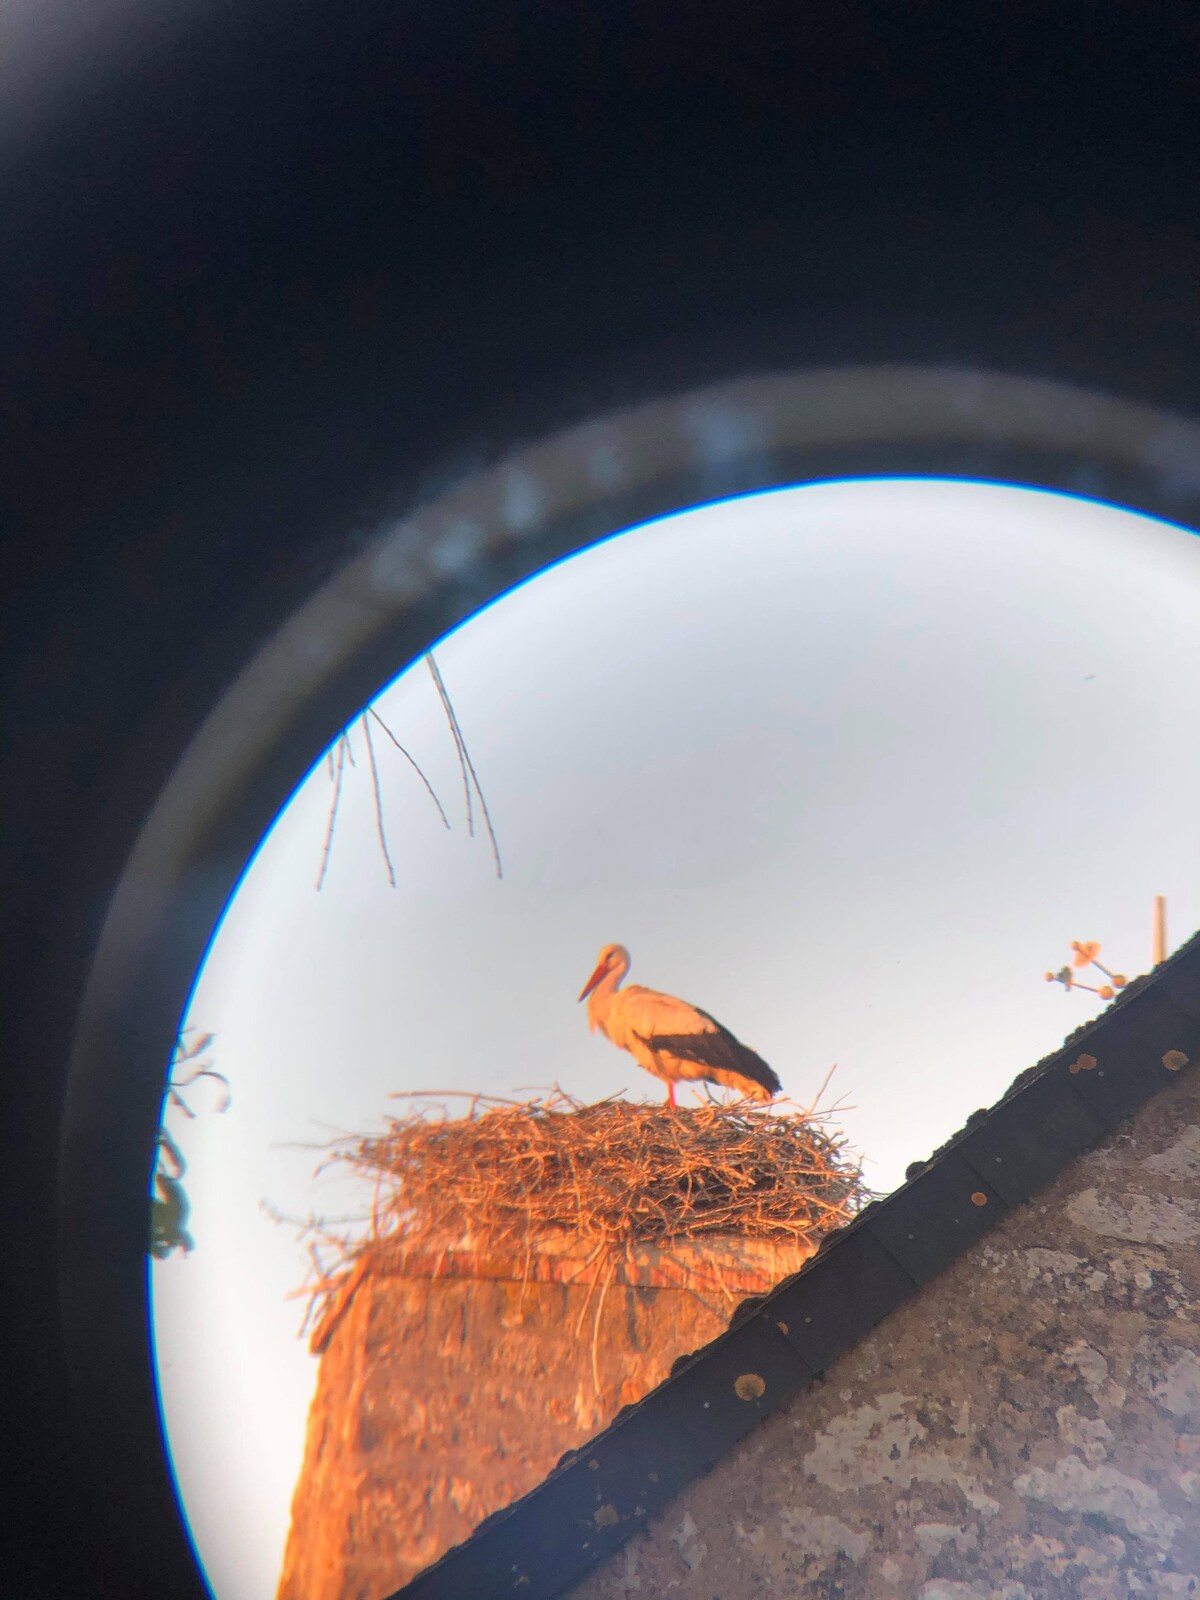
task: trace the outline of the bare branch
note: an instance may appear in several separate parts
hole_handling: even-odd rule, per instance
[[[375,756],[368,715],[365,710],[361,719],[369,757],[378,835],[391,886],[396,889],[396,877],[388,849],[385,832],[378,769]]]
[[[431,650],[426,655],[427,664],[436,687],[451,731],[459,761],[464,790],[469,835],[474,836],[474,826],[473,809],[466,751],[453,709]]]
[[[397,748],[417,773],[437,807],[445,827],[449,829],[451,825],[440,800],[422,769],[407,749],[401,744],[392,731],[382,719],[373,706],[368,706],[367,713],[375,719]]]
[[[334,792],[331,802],[326,836],[316,888],[319,892],[323,885],[332,844],[344,773],[345,748],[348,742],[344,735],[339,740]]]
[[[501,860],[497,839],[488,807],[456,715],[431,651],[427,655],[427,660],[450,724],[460,758],[460,764],[464,765],[464,783],[468,772],[478,794],[490,840],[498,878],[503,876]],[[468,787],[468,819],[470,825],[470,792]]]

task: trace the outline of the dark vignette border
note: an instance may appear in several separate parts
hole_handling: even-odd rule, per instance
[[[213,930],[266,829],[316,756],[362,704],[432,642],[513,585],[615,531],[710,500],[831,478],[908,475],[966,478],[1082,494],[1192,527],[1200,525],[1200,428],[1170,414],[1059,384],[963,370],[881,367],[792,373],[746,379],[610,416],[519,452],[389,524],[267,643],[203,725],[148,818],[112,900],[78,1021],[62,1127],[59,1205],[62,1308],[77,1402],[96,1446],[165,1473],[151,1364],[144,1252],[146,1172],[170,1043]]]

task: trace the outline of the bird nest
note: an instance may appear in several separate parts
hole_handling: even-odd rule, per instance
[[[341,1239],[320,1230],[335,1259],[329,1268],[314,1254],[317,1277],[305,1323],[337,1294],[365,1252],[411,1258],[464,1247],[491,1257],[528,1252],[531,1241],[568,1240],[594,1256],[721,1237],[810,1244],[850,1220],[866,1199],[860,1163],[822,1112],[745,1101],[673,1108],[614,1099],[588,1106],[557,1091],[547,1097],[519,1103],[474,1096],[466,1115],[451,1117],[435,1095],[409,1097],[414,1109],[388,1121],[383,1133],[338,1139],[320,1172],[334,1166],[371,1183],[374,1201],[367,1231]]]

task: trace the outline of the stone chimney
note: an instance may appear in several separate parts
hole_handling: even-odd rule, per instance
[[[477,1240],[432,1254],[403,1255],[371,1247],[360,1258],[311,1337],[321,1364],[277,1600],[381,1600],[470,1534],[485,1517],[520,1497],[543,1479],[564,1453],[579,1447],[667,1376],[674,1362],[723,1332],[738,1301],[766,1291],[802,1265],[816,1248],[816,1239],[775,1241],[706,1237],[702,1243],[633,1248],[616,1264],[589,1259],[577,1236],[545,1236],[518,1258],[491,1255]]]

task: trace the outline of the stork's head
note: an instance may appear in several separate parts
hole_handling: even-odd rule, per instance
[[[606,976],[614,972],[621,976],[630,968],[630,955],[623,945],[613,943],[605,946],[600,952],[595,969],[578,997],[580,1002],[586,998]]]

